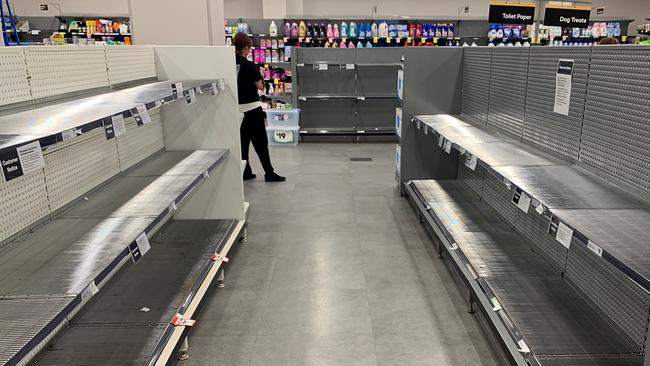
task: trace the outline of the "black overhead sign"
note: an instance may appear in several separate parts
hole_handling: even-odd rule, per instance
[[[586,28],[589,24],[591,9],[590,7],[572,7],[550,6],[547,5],[545,9],[544,25],[551,26]]]
[[[525,3],[515,4],[499,3],[495,2],[490,4],[489,15],[489,23],[510,24],[534,24],[535,5]]]

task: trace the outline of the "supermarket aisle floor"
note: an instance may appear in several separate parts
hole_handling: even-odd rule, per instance
[[[467,314],[462,297],[446,268],[432,250],[432,243],[423,230],[408,202],[397,193],[394,175],[394,144],[302,144],[296,148],[285,147],[272,149],[271,153],[277,172],[289,178],[285,183],[265,183],[256,155],[252,155],[257,180],[245,183],[246,198],[252,205],[248,242],[239,248],[226,275],[226,288],[214,290],[190,337],[190,359],[178,365],[439,365],[498,365],[473,315]],[[354,162],[350,158],[368,158],[373,161]]]

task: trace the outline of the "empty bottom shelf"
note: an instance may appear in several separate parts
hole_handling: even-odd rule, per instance
[[[477,274],[495,295],[540,364],[544,366],[565,365],[639,365],[643,363],[632,342],[606,319],[547,262],[535,253],[525,237],[516,233],[494,209],[482,200],[460,180],[425,180],[412,182],[410,186],[416,199],[420,201],[439,228],[451,243],[456,243]]]
[[[235,220],[199,220],[195,221],[171,221],[160,230],[151,241],[151,251],[136,264],[130,263],[109,282],[74,319],[69,326],[38,361],[37,365],[140,365],[145,364],[170,322],[219,244],[232,234]]]

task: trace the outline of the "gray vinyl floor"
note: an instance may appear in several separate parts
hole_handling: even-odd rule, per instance
[[[270,151],[277,172],[289,177],[286,183],[265,183],[256,155],[251,151],[257,180],[245,182],[245,194],[252,207],[248,242],[240,248],[226,274],[226,288],[213,291],[190,336],[190,359],[177,365],[447,365],[498,365],[494,354],[474,315],[468,314],[463,299],[447,269],[432,250],[432,243],[420,225],[409,203],[397,193],[394,175],[395,144],[302,144],[297,147],[276,147]],[[373,158],[370,162],[352,162],[349,158]]]

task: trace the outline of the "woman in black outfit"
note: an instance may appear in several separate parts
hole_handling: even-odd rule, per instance
[[[249,146],[251,141],[265,172],[265,181],[270,182],[281,182],[287,179],[276,174],[270,160],[265,124],[265,114],[261,106],[258,90],[264,90],[264,84],[257,66],[246,58],[252,47],[252,42],[249,36],[241,32],[236,34],[233,40],[236,50],[236,60],[238,75],[237,80],[238,88],[239,108],[244,117],[240,129],[242,159],[246,160],[246,166],[243,175],[244,180],[254,179],[256,175],[252,171],[249,161]]]

